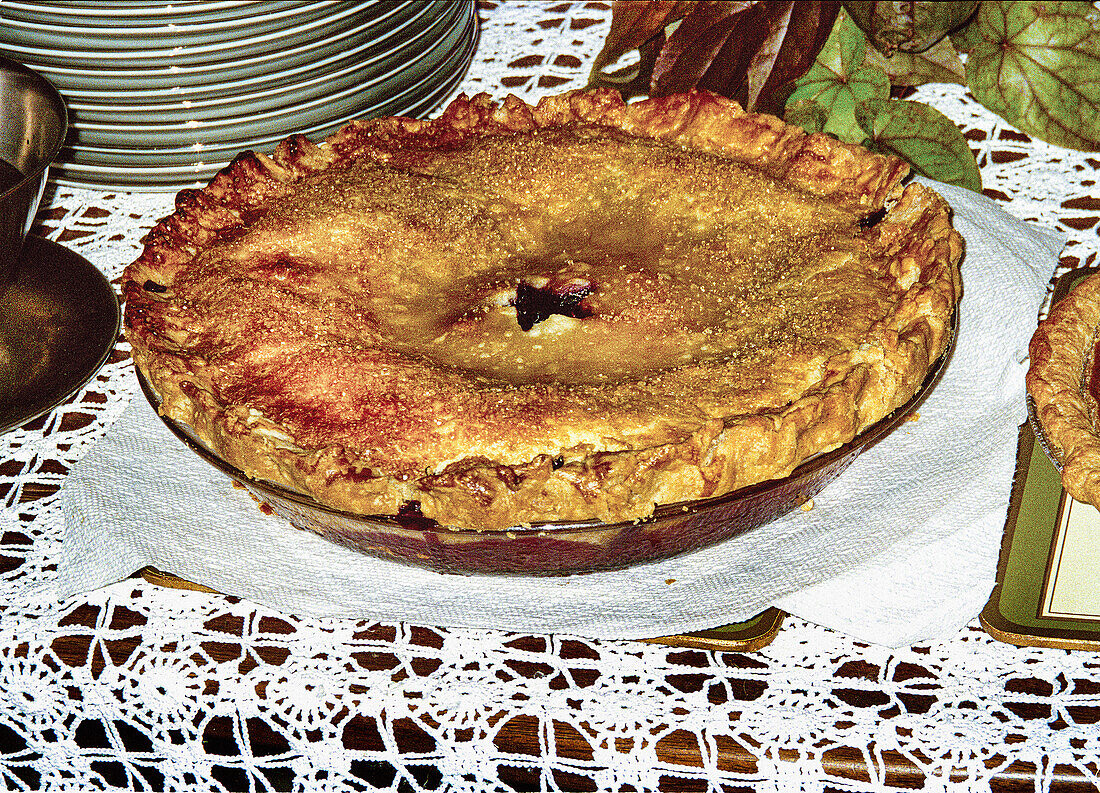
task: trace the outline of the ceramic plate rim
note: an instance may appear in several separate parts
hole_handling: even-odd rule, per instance
[[[215,99],[185,98],[177,99],[174,91],[160,92],[172,100],[141,105],[118,102],[102,105],[74,100],[70,92],[66,95],[68,107],[75,112],[131,114],[186,110],[190,109],[215,108],[292,94],[328,81],[348,78],[361,71],[370,72],[381,61],[398,55],[401,50],[419,43],[432,30],[430,26],[391,49],[380,52],[365,61],[355,61],[336,70],[307,76],[304,80],[280,85],[264,90],[224,95],[226,91],[253,86],[277,78],[281,81],[287,77],[308,72],[313,67],[325,65],[324,61],[284,72],[243,80],[212,84],[204,90],[209,93],[222,95]],[[404,69],[408,63],[370,76],[369,81],[364,81],[361,87],[368,87]],[[361,50],[376,46],[378,42],[368,42],[350,51],[345,51],[328,59],[329,63],[338,62],[352,57]],[[429,57],[437,42],[414,57],[420,59]],[[450,36],[460,19],[449,24],[443,36]],[[125,92],[116,92],[111,96],[125,100]]]
[[[177,55],[173,48],[159,49],[115,51],[59,50],[38,48],[12,44],[4,44],[7,51],[38,57],[49,57],[80,60],[132,60],[139,62],[155,59],[167,59]],[[358,7],[347,7],[335,20],[327,19],[311,20],[297,27],[277,30],[252,37],[243,38],[230,42],[231,46],[226,46],[226,42],[219,42],[212,44],[185,48],[188,56],[199,56],[218,51],[252,47],[257,45],[270,43],[280,38],[303,33],[318,32],[334,21],[343,21],[358,11]],[[278,51],[278,56],[282,57],[286,55],[286,51]],[[321,40],[328,41],[327,35]]]

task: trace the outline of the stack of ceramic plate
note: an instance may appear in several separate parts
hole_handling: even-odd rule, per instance
[[[73,132],[52,172],[61,183],[159,190],[204,182],[243,150],[268,151],[289,134],[300,132],[317,140],[352,119],[386,115],[423,116],[439,105],[459,84],[476,47],[477,20],[472,0],[272,1],[220,0],[156,2],[138,0],[52,1],[4,0],[0,4],[0,52],[39,71],[56,86],[67,102]]]

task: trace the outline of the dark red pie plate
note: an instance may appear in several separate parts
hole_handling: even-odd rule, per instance
[[[917,408],[939,379],[950,355],[951,348],[932,367],[922,386],[910,401],[845,445],[804,462],[786,478],[763,482],[715,497],[658,506],[652,518],[610,524],[596,520],[551,522],[501,531],[478,531],[447,528],[420,516],[376,516],[355,514],[325,506],[308,496],[273,483],[253,479],[225,461],[196,439],[187,426],[162,416],[166,425],[182,442],[210,464],[240,484],[258,500],[299,529],[308,530],[355,551],[448,573],[484,574],[563,575],[616,569],[666,558],[708,546],[773,521],[810,500],[854,461],[858,454],[889,433]],[[142,389],[155,409],[160,401],[139,371]]]

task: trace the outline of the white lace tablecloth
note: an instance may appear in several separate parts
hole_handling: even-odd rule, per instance
[[[753,653],[719,653],[636,642],[293,617],[230,597],[163,588],[136,578],[57,604],[21,597],[53,572],[62,525],[55,495],[68,470],[101,437],[134,395],[127,349],[122,343],[110,361],[78,395],[45,418],[0,437],[0,573],[0,786],[8,789],[341,790],[908,790],[989,790],[1003,777],[1039,791],[1069,777],[1100,781],[1100,656],[1090,652],[1019,648],[995,641],[973,624],[945,642],[893,651],[869,646],[803,621],[788,619],[773,643]],[[1031,141],[973,103],[959,86],[924,87],[918,94],[963,126],[979,160],[987,190],[1009,213],[1067,235],[1063,266],[1094,263],[1098,248],[1100,158]],[[461,91],[514,92],[526,100],[582,84],[611,20],[608,3],[511,3],[482,5],[483,28],[475,61]],[[171,195],[53,188],[44,200],[39,232],[79,252],[113,278],[137,255],[144,230],[173,207]]]

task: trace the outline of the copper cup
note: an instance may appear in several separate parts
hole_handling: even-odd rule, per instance
[[[0,57],[0,292],[14,280],[25,238],[34,220],[46,183],[48,168],[63,145],[67,130],[67,112],[63,99],[51,83],[34,71],[16,62]]]

